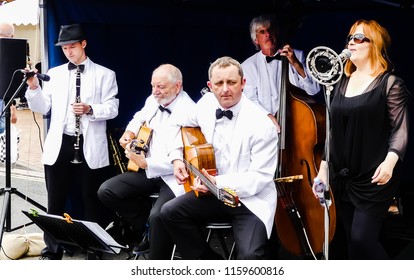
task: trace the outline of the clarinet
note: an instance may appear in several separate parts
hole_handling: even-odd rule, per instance
[[[74,144],[74,157],[72,161],[71,162],[75,164],[79,164],[83,162],[81,159],[80,150],[80,134],[81,136],[80,129],[81,115],[76,114],[75,117],[75,136],[76,138]],[[79,67],[76,73],[76,103],[80,103],[81,102],[80,93],[80,74]]]

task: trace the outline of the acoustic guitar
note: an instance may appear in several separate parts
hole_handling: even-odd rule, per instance
[[[130,148],[131,151],[137,154],[139,154],[142,152],[147,153],[149,149],[149,145],[152,137],[153,130],[150,128],[144,123],[140,128],[138,132],[137,137],[131,141]],[[129,160],[128,163],[127,168],[129,171],[133,171],[137,172],[139,169],[138,165],[131,160]]]
[[[184,185],[185,190],[186,192],[193,191],[191,188],[196,177],[199,177],[202,182],[209,190],[207,194],[194,191],[197,197],[209,194],[213,194],[221,201],[228,206],[235,207],[240,205],[238,196],[236,191],[227,187],[219,189],[199,170],[205,169],[210,175],[216,176],[216,171],[214,150],[211,144],[206,143],[206,140],[199,127],[182,127],[181,129],[184,148],[184,158],[183,160],[189,172],[190,178]]]

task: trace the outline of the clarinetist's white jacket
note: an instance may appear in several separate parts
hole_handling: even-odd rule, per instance
[[[94,63],[88,58],[85,62],[85,69],[81,76],[81,102],[92,105],[93,111],[93,116],[82,115],[81,132],[84,137],[84,142],[83,146],[85,159],[89,167],[93,169],[104,167],[109,165],[109,156],[106,129],[106,120],[115,118],[118,114],[119,100],[115,97],[118,92],[118,88],[114,71]],[[66,114],[73,114],[68,105],[76,100],[70,100],[70,73],[68,69],[68,63],[49,69],[48,74],[51,80],[43,83],[43,89],[39,88],[35,90],[31,90],[28,88],[25,95],[30,109],[35,112],[46,114],[51,110],[51,117],[50,126],[45,140],[42,158],[42,163],[48,165],[53,165],[57,160],[61,146],[65,126]]]

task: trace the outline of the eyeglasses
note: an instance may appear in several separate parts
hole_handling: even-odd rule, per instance
[[[345,43],[350,44],[348,43],[353,39],[356,44],[360,44],[364,42],[370,42],[370,39],[365,36],[364,34],[358,33],[357,34],[351,35],[350,34],[347,38],[347,42]]]

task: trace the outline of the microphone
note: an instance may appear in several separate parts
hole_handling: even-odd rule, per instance
[[[330,86],[338,82],[343,73],[345,61],[351,57],[351,53],[348,49],[344,49],[339,55],[334,51],[327,47],[321,46],[313,49],[309,52],[306,61],[308,70],[313,79],[317,82],[326,86]]]
[[[351,57],[351,51],[348,49],[344,49],[339,55],[339,57],[342,63],[343,63],[348,59]]]
[[[315,65],[318,70],[323,73],[324,73],[332,69],[338,63],[338,59],[339,57],[339,62],[343,64],[351,55],[351,53],[348,49],[344,49],[338,56],[332,55],[322,56],[317,59]]]
[[[20,69],[22,70],[18,70],[22,73],[28,78],[32,77],[32,76],[36,75],[37,78],[43,81],[47,81],[46,82],[50,80],[50,76],[46,75],[47,74],[36,73],[33,71],[27,71],[23,69]]]

